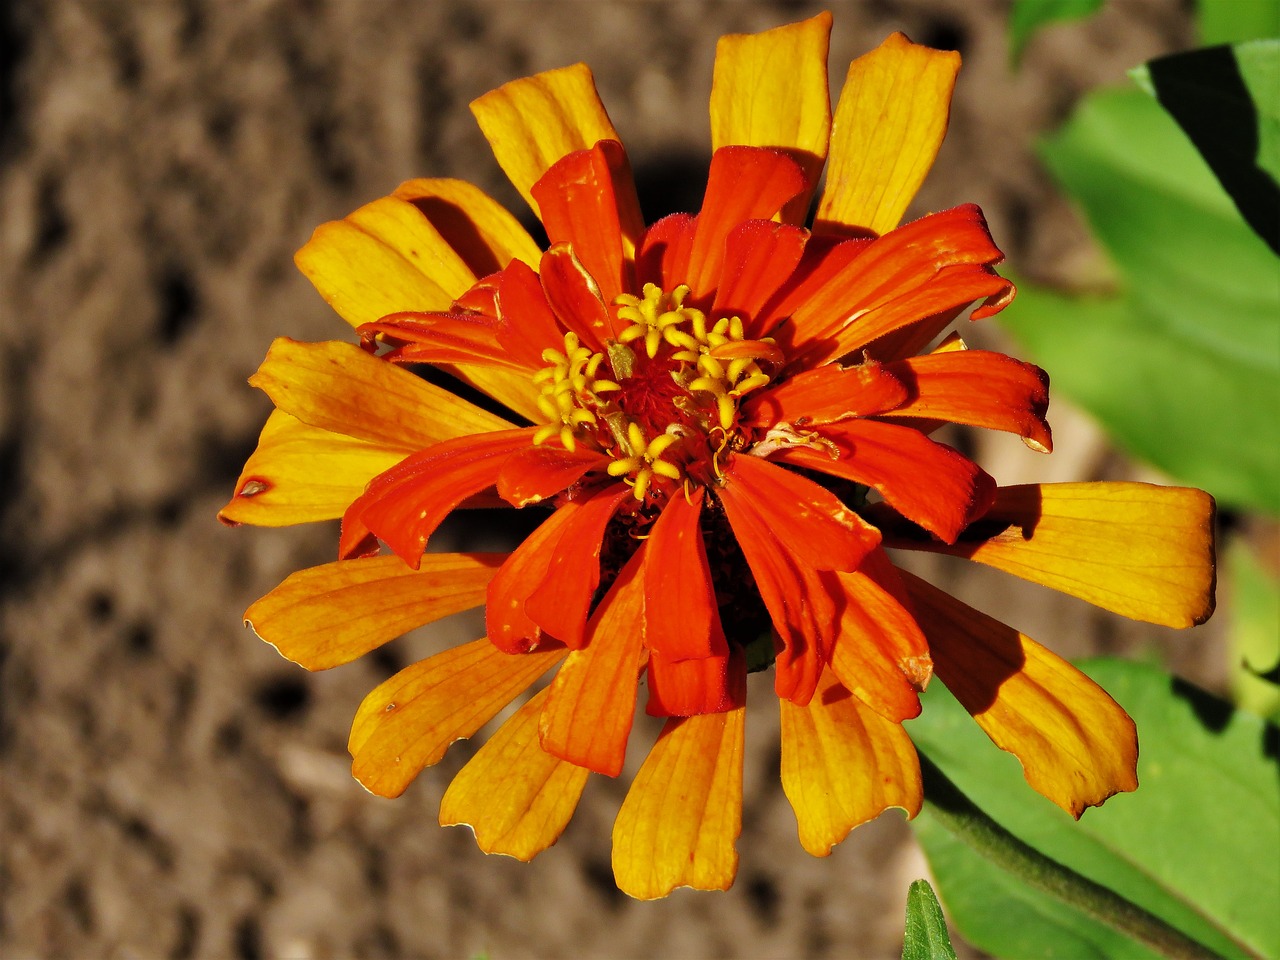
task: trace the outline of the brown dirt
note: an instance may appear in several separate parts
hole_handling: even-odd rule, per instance
[[[0,359],[0,439],[3,633],[0,716],[0,957],[840,957],[896,955],[907,883],[925,868],[897,814],[860,829],[826,861],[804,855],[778,782],[776,715],[760,706],[749,726],[742,864],[736,888],[723,896],[683,892],[655,905],[627,901],[610,883],[608,834],[626,783],[595,779],[563,841],[530,865],[480,855],[467,832],[435,826],[439,795],[473,748],[464,742],[396,802],[367,796],[347,774],[345,730],[362,695],[397,665],[477,628],[454,622],[348,667],[312,676],[292,667],[240,626],[240,611],[292,570],[330,557],[335,529],[227,530],[213,522],[270,406],[244,382],[277,334],[315,340],[349,335],[289,260],[313,228],[417,175],[466,176],[519,210],[465,107],[468,100],[515,75],[586,59],[631,150],[651,213],[696,201],[707,150],[706,104],[715,36],[767,27],[821,9],[801,3],[409,2],[405,0],[26,0],[0,9]],[[1177,2],[1112,4],[1095,22],[1041,36],[1020,73],[1007,68],[1002,2],[835,2],[834,73],[896,28],[925,43],[962,49],[966,62],[948,141],[918,211],[977,200],[1020,271],[1061,278],[1094,253],[1030,152],[1033,137],[1059,123],[1084,89],[1122,79],[1124,67],[1190,43],[1187,13]],[[934,572],[970,600],[1067,653],[1156,651],[1169,665],[1206,684],[1221,684],[1224,659],[1211,628],[1187,635],[1132,625],[993,576],[938,564]],[[1042,460],[1002,437],[973,441],[1002,482],[1134,475],[1082,416],[1056,403],[1059,453]]]

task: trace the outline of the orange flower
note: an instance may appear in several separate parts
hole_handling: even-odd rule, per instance
[[[649,714],[670,718],[631,787],[613,829],[617,885],[639,899],[663,896],[678,886],[727,889],[734,877],[740,824],[746,672],[773,667],[782,716],[782,777],[806,851],[824,856],[856,825],[895,805],[914,815],[922,802],[918,759],[901,722],[919,714],[919,694],[935,670],[998,746],[1017,754],[1033,787],[1073,814],[1135,785],[1136,738],[1131,720],[1098,686],[1038,644],[893,566],[885,546],[962,555],[1139,619],[1181,627],[1202,621],[1212,609],[1212,500],[1199,491],[1127,483],[1057,484],[998,489],[984,470],[928,434],[944,421],[1009,431],[1047,453],[1047,377],[1036,367],[947,338],[919,356],[975,300],[974,319],[998,312],[1014,295],[979,209],[964,205],[897,226],[941,145],[959,58],[893,37],[852,64],[832,121],[826,79],[830,16],[719,42],[711,106],[714,151],[702,210],[644,225],[624,151],[583,64],[513,81],[472,104],[501,167],[542,218],[551,246],[542,253],[512,216],[475,188],[457,180],[417,180],[317,231],[296,260],[326,299],[361,333],[361,345],[277,340],[253,380],[277,405],[221,519],[269,526],[342,517],[339,561],[292,575],[245,614],[256,632],[308,670],[344,664],[412,628],[484,603],[489,636],[411,665],[374,690],[359,708],[350,738],[354,774],[371,792],[395,797],[456,739],[470,736],[556,665],[560,669],[482,747],[444,794],[440,822],[470,824],[482,849],[528,859],[558,839],[591,772],[620,774],[643,674]],[[483,504],[541,512],[541,525],[510,555],[425,553],[431,534],[452,509]],[[481,409],[397,365],[432,363],[486,393],[509,415]],[[811,229],[801,227],[825,162],[828,177]]]

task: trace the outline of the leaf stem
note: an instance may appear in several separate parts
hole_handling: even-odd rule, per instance
[[[920,754],[920,760],[925,792],[925,803],[943,826],[985,858],[1037,889],[1049,894],[1172,960],[1222,960],[1221,956],[1130,901],[1037,851],[1004,829],[963,794],[927,756]]]

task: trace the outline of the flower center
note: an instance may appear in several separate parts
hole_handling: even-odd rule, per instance
[[[770,382],[770,371],[784,359],[772,339],[748,340],[740,317],[721,317],[711,324],[703,310],[684,305],[690,289],[682,284],[668,293],[654,284],[645,284],[642,296],[622,294],[614,302],[617,319],[626,324],[616,340],[607,341],[605,354],[583,347],[575,333],[565,333],[563,352],[549,348],[542,353],[548,366],[533,376],[540,389],[538,407],[548,422],[534,434],[535,445],[557,440],[571,452],[580,443],[613,457],[606,472],[631,484],[637,501],[652,495],[663,499],[677,483],[709,483],[720,474],[719,457],[727,449],[740,449],[747,442],[736,427],[740,399]]]

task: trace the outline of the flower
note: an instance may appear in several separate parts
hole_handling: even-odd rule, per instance
[[[1011,432],[1048,453],[1047,378],[1037,367],[940,336],[968,306],[975,320],[1001,310],[1014,295],[980,210],[968,204],[898,225],[942,142],[959,58],[893,37],[852,64],[832,120],[825,76],[830,14],[759,34],[723,37],[718,48],[711,105],[714,150],[702,209],[644,225],[625,152],[582,64],[510,82],[472,104],[499,163],[545,225],[551,247],[541,252],[513,217],[475,187],[452,179],[416,180],[317,231],[296,260],[324,297],[360,332],[361,344],[276,341],[253,380],[277,405],[221,519],[274,526],[342,517],[338,561],[292,575],[245,614],[258,634],[308,670],[344,664],[414,627],[484,603],[488,636],[406,667],[370,693],[357,712],[350,739],[354,776],[373,793],[392,796],[558,666],[460,772],[442,799],[441,823],[470,823],[482,849],[528,859],[555,842],[574,811],[589,772],[621,773],[642,677],[649,714],[669,718],[625,797],[613,831],[615,880],[632,897],[662,897],[678,886],[727,889],[737,866],[747,671],[772,668],[781,712],[782,778],[806,850],[824,856],[857,825],[896,805],[913,817],[922,802],[918,758],[902,723],[920,712],[919,692],[936,672],[998,746],[1019,756],[1030,785],[1074,815],[1136,784],[1134,724],[1105,692],[1047,649],[893,565],[885,547],[961,555],[1138,619],[1184,627],[1212,611],[1212,500],[1199,491],[1129,483],[1048,484],[1001,488],[978,465],[928,435],[945,421]],[[537,529],[510,555],[425,552],[434,530],[454,508],[501,505],[542,513]],[[482,408],[403,369],[404,364],[434,364],[497,401]],[[826,181],[811,228],[802,227],[825,162]]]

